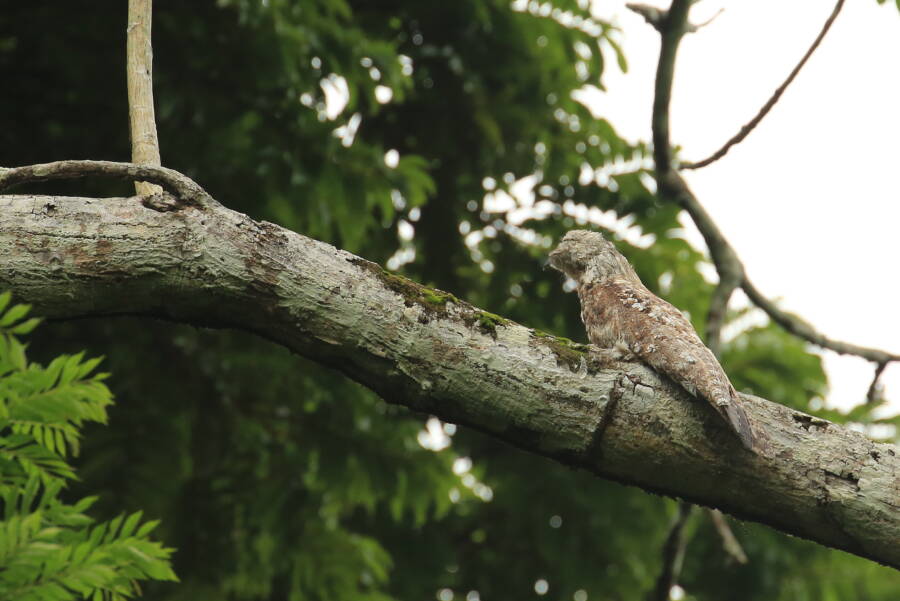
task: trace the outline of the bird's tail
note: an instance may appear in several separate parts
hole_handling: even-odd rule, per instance
[[[745,448],[754,452],[758,452],[761,448],[760,442],[754,432],[750,422],[744,410],[736,403],[732,401],[726,404],[718,406],[719,411],[725,420],[738,437]]]

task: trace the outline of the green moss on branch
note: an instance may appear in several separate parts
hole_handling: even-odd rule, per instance
[[[350,262],[368,271],[374,275],[389,289],[401,296],[407,306],[419,305],[428,313],[443,317],[447,315],[448,303],[452,303],[460,306],[465,305],[453,294],[424,286],[402,276],[388,272],[377,264],[354,256]]]
[[[533,330],[532,334],[535,341],[549,349],[556,356],[558,365],[564,365],[573,371],[576,371],[588,363],[589,355],[588,357],[589,346],[585,344],[581,344],[564,337],[555,336],[539,330]]]

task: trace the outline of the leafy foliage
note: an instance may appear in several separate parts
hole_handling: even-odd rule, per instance
[[[0,295],[0,494],[4,516],[0,524],[0,598],[12,601],[50,601],[89,598],[99,601],[125,599],[139,592],[139,580],[176,580],[168,561],[171,551],[147,538],[158,522],[143,522],[141,511],[98,523],[85,513],[95,502],[97,497],[85,497],[71,504],[61,500],[65,480],[76,478],[65,457],[77,453],[80,430],[85,422],[105,423],[112,396],[102,381],[107,374],[92,374],[100,359],[83,361],[83,355],[59,356],[46,367],[27,361],[24,346],[16,337],[31,332],[39,322],[38,318],[25,319],[30,307],[21,303],[8,308],[11,297],[9,292]]]
[[[228,206],[335,244],[530,326],[584,341],[577,301],[543,265],[548,245],[572,227],[597,227],[614,237],[648,286],[687,312],[701,331],[713,286],[703,277],[705,255],[683,240],[678,207],[661,204],[648,186],[648,146],[621,139],[603,114],[594,115],[572,95],[586,83],[602,87],[605,69],[625,67],[613,25],[593,20],[587,2],[360,0],[155,2],[154,50],[157,111],[163,163],[192,175]],[[539,578],[549,583],[548,599],[634,599],[644,597],[659,571],[660,548],[676,504],[520,452],[460,427],[443,450],[426,450],[428,417],[409,413],[336,374],[241,333],[200,331],[158,322],[106,319],[38,329],[38,353],[89,343],[108,355],[120,402],[109,408],[112,429],[85,423],[84,454],[72,494],[102,493],[93,510],[110,518],[135,505],[163,518],[158,535],[180,550],[174,560],[181,584],[147,583],[145,597],[162,600],[371,599],[482,598],[528,598]],[[13,3],[0,12],[0,69],[16,89],[0,99],[10,119],[0,130],[0,165],[25,164],[70,157],[123,158],[129,157],[122,71],[124,7],[110,1],[86,3]],[[717,532],[699,515],[691,525],[683,582],[689,600],[851,597],[890,601],[900,596],[898,576],[887,569],[755,526],[731,523],[751,560],[747,566],[728,565]],[[739,388],[835,419],[820,406],[827,382],[816,354],[769,323],[741,328],[742,313],[728,317],[737,333],[724,348],[724,363]],[[35,190],[127,195],[128,188],[103,181],[36,185]],[[334,109],[335,88],[348,90],[343,110]],[[847,417],[866,424],[871,407]]]
[[[895,3],[898,10],[900,10],[900,0],[895,0]],[[884,4],[888,1],[886,0],[877,0],[878,4]]]

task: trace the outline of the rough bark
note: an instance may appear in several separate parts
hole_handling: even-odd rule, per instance
[[[900,448],[872,442],[858,433],[758,398],[745,396],[745,409],[767,438],[768,450],[760,456],[744,451],[710,410],[639,363],[602,362],[581,346],[527,328],[482,311],[447,294],[383,272],[379,266],[325,244],[212,203],[165,212],[144,207],[137,198],[93,199],[21,195],[0,197],[0,289],[12,289],[20,300],[34,303],[37,313],[59,318],[126,314],[165,318],[198,325],[236,328],[254,332],[313,360],[334,367],[393,402],[476,428],[525,449],[615,480],[712,507],[900,569]]]

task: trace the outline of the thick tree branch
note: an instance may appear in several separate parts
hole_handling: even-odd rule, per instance
[[[611,479],[709,506],[899,568],[900,562],[900,447],[868,441],[864,435],[746,394],[743,407],[768,438],[765,454],[745,453],[714,413],[640,363],[593,364],[585,347],[554,338],[481,311],[449,295],[383,272],[378,265],[269,223],[259,222],[213,203],[167,213],[149,209],[132,198],[94,199],[22,195],[0,197],[0,289],[12,289],[19,299],[35,304],[35,313],[57,318],[130,314],[164,318],[197,325],[238,328],[275,341],[312,360],[336,368],[392,402],[473,427],[528,450]]]
[[[838,0],[831,14],[824,24],[820,32],[808,50],[783,83],[779,86],[753,119],[742,127],[737,134],[730,139],[718,150],[705,159],[695,162],[687,162],[680,165],[680,169],[698,169],[706,166],[725,156],[731,147],[743,141],[749,134],[761,121],[777,102],[787,88],[795,78],[824,38],[843,6],[845,0]]]

